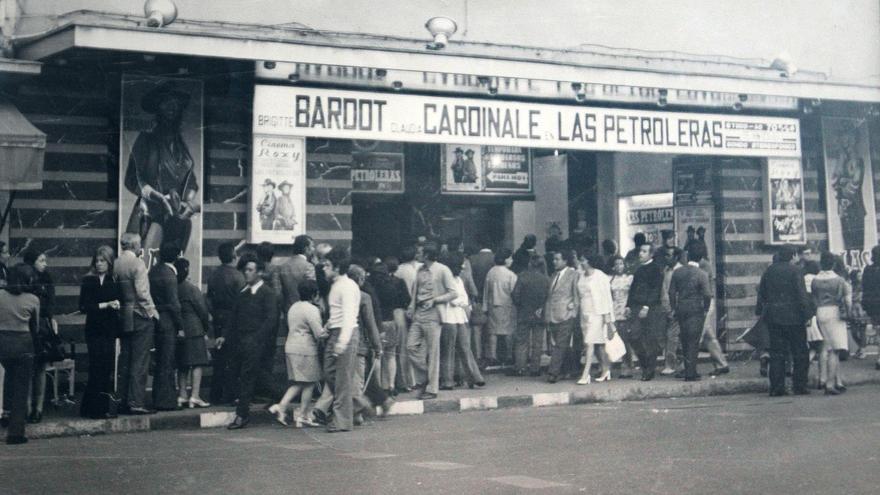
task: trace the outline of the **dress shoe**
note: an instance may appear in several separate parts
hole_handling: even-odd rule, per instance
[[[314,409],[311,413],[315,423],[322,425],[327,425],[328,421],[327,415],[322,411],[318,409]]]
[[[391,408],[395,402],[394,398],[389,397],[380,405],[380,411],[377,417],[384,418],[389,414]]]
[[[843,393],[847,391],[847,387],[843,385],[838,385],[835,387],[839,392]]]
[[[183,397],[178,397],[177,400],[178,407],[182,407],[181,408],[187,405],[189,401],[187,398]]]
[[[28,438],[23,436],[10,436],[6,438],[6,444],[9,445],[15,445],[24,444],[28,442]]]
[[[244,418],[240,416],[236,416],[233,422],[228,425],[227,428],[229,430],[234,430],[241,429],[247,426],[249,422],[249,418]]]
[[[153,410],[141,407],[132,407],[128,409],[127,414],[132,415],[148,415],[155,414],[155,411]]]
[[[439,389],[443,391],[450,391],[454,389],[452,386],[440,386]]]
[[[611,379],[611,372],[612,371],[608,370],[599,377],[594,380],[597,382],[603,382],[610,381]]]
[[[332,426],[328,426],[326,429],[327,434],[328,433],[336,433],[347,432],[351,430],[345,429],[344,429]]]
[[[673,375],[675,374],[675,370],[673,368],[665,367],[660,372],[661,375],[666,376]]]
[[[294,418],[295,428],[303,428],[306,426],[316,427],[320,425],[305,416],[299,416]]]
[[[718,376],[720,375],[727,374],[731,371],[730,370],[728,366],[725,366],[720,368],[716,368],[708,374],[711,376]]]
[[[41,422],[42,418],[42,411],[33,411],[29,416],[26,421],[31,424],[37,424]]]
[[[552,375],[551,373],[548,378],[548,383],[549,383],[553,384],[558,382],[558,378],[559,379],[557,375]]]
[[[583,377],[577,381],[577,385],[587,385],[591,384],[591,377],[592,376],[588,375]]]
[[[437,398],[437,394],[425,391],[420,394],[416,397],[420,400],[429,400]]]
[[[769,376],[768,375],[769,363],[769,358],[767,357],[762,357],[760,360],[760,376],[765,377]]]
[[[475,382],[472,384],[478,388],[486,387],[484,386],[486,385],[485,381],[477,381],[479,382]]]
[[[275,415],[275,421],[284,426],[288,426],[286,419],[286,412],[282,410],[278,404],[273,404],[268,408],[268,412],[269,412]]]
[[[676,371],[674,375],[673,374],[674,378],[681,379],[686,378],[685,371],[683,370],[678,370],[680,371]]]
[[[829,388],[825,388],[824,393],[826,395],[840,395],[841,392],[837,389],[833,387],[827,387]]]
[[[206,408],[211,406],[211,404],[205,401],[200,398],[196,397],[195,398],[191,397],[188,402],[189,407],[190,409],[195,408]]]

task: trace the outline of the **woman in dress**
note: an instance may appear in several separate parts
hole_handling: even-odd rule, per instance
[[[114,393],[113,380],[115,357],[115,343],[120,329],[119,310],[122,297],[120,289],[113,277],[113,268],[114,252],[110,246],[104,245],[98,247],[92,259],[90,272],[82,279],[79,301],[79,310],[87,316],[84,330],[88,353],[88,379],[79,414],[84,418],[99,419],[115,417],[109,407],[111,397]]]
[[[53,333],[58,335],[58,327],[57,322],[54,318],[55,290],[54,281],[48,270],[48,257],[44,252],[28,251],[22,255],[24,263],[33,267],[36,272],[36,282],[33,287],[34,294],[40,299],[40,324],[36,340],[34,370],[32,386],[30,415],[27,422],[38,423],[42,420],[46,387],[46,376],[45,369],[49,359],[42,351],[42,341]]]
[[[464,255],[458,251],[454,251],[447,254],[443,261],[449,268],[453,275],[455,284],[453,287],[457,295],[455,299],[444,305],[439,306],[442,327],[441,334],[441,390],[445,387],[451,388],[456,376],[465,380],[470,388],[485,386],[485,382],[471,350],[470,333],[470,328],[468,324],[468,316],[470,312],[470,303],[464,282],[461,276],[464,264]]]
[[[285,345],[285,353],[288,378],[290,385],[280,401],[269,408],[270,412],[276,415],[276,420],[284,426],[288,425],[286,418],[287,410],[292,400],[300,394],[300,407],[294,414],[295,427],[301,428],[303,425],[316,426],[309,414],[314,386],[321,380],[321,367],[318,354],[319,342],[328,335],[322,325],[318,287],[315,281],[306,280],[301,282],[298,287],[299,300],[290,307],[287,317],[289,331]]]
[[[810,363],[817,358],[821,360],[822,356],[821,350],[822,344],[822,335],[819,330],[815,315],[807,325],[807,341],[810,348]],[[812,281],[820,271],[819,263],[811,260],[804,263],[804,279],[808,296],[811,297],[812,291]],[[820,365],[820,369],[823,369]]]
[[[836,256],[827,251],[821,253],[820,264],[821,271],[812,281],[812,297],[816,307],[816,316],[819,329],[823,336],[822,357],[820,361],[820,387],[824,387],[826,395],[839,395],[845,388],[839,375],[839,362],[838,353],[848,349],[847,330],[845,319],[850,309],[850,301],[846,296],[846,281],[833,271]]]
[[[183,406],[188,404],[190,408],[202,408],[211,405],[200,398],[200,390],[203,373],[203,367],[209,365],[209,359],[206,341],[211,330],[208,308],[206,300],[200,289],[188,279],[190,263],[184,258],[177,258],[173,263],[177,271],[178,289],[178,298],[181,306],[182,328],[177,340],[176,353],[179,392],[178,405]],[[191,393],[187,396],[187,386],[191,384]]]
[[[495,365],[512,361],[513,351],[511,340],[515,324],[515,308],[511,297],[517,278],[516,274],[509,268],[512,262],[512,252],[505,248],[498,251],[494,256],[494,265],[487,274],[483,293],[484,311],[488,316],[489,344],[487,357],[490,363]],[[503,337],[505,346],[505,359],[499,360],[497,350],[499,337]]]
[[[626,306],[633,278],[632,274],[626,273],[626,265],[624,260],[621,256],[617,255],[611,258],[612,275],[609,283],[612,296],[613,313],[616,329],[624,342],[626,349],[626,353],[622,360],[619,378],[632,378],[632,373],[634,352],[629,332],[629,321],[625,316]]]
[[[599,356],[601,367],[601,374],[595,381],[600,382],[611,380],[609,360],[604,348],[606,340],[606,330],[609,324],[614,321],[612,297],[609,277],[600,269],[603,263],[601,256],[593,254],[579,260],[583,271],[577,283],[577,288],[580,301],[580,321],[585,347],[585,365],[582,376],[577,383],[581,385],[591,384],[591,370],[594,352]]]

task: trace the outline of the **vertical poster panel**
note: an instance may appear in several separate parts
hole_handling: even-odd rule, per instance
[[[305,138],[257,134],[253,136],[253,152],[248,223],[249,242],[258,243],[266,241],[278,244],[291,244],[294,236],[306,233],[306,185],[305,162]]]
[[[191,264],[191,277],[195,283],[201,284],[202,240],[203,118],[203,88],[201,80],[181,79],[125,74],[122,79],[119,217],[120,232],[140,233],[144,250],[144,259],[149,267],[156,262],[159,247],[166,242],[174,242]]]
[[[771,158],[766,161],[764,169],[764,214],[766,242],[771,245],[794,244],[806,244],[806,228],[804,202],[803,170],[799,159],[785,158]]]
[[[395,193],[399,194],[404,192],[405,188],[404,174],[405,160],[403,153],[374,152],[353,152],[351,172],[352,188],[353,192],[362,193],[381,193],[388,194]]]
[[[684,250],[688,250],[695,242],[701,244],[706,248],[705,253],[710,261],[715,262],[715,230],[714,207],[710,205],[696,205],[692,206],[675,206],[675,220],[676,238]]]
[[[619,237],[618,241],[620,253],[626,253],[634,247],[633,237],[639,232],[644,233],[648,242],[658,247],[662,242],[661,231],[674,229],[673,193],[650,194],[629,196],[623,196],[619,198],[618,212],[619,216]]]
[[[481,146],[477,145],[467,145],[445,144],[442,148],[441,160],[442,164],[441,182],[443,192],[465,192],[470,193],[483,191],[484,182]]]
[[[874,188],[870,152],[868,121],[863,119],[834,118],[826,117],[822,119],[822,128],[825,163],[825,174],[829,245],[832,252],[843,255],[848,267],[861,269],[866,263],[872,247],[877,244],[876,212],[874,206]]]

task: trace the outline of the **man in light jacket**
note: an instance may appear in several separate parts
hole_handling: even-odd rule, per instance
[[[543,312],[544,320],[548,325],[548,330],[552,345],[551,359],[548,371],[548,381],[553,384],[558,381],[566,355],[571,347],[571,342],[574,330],[576,326],[579,303],[577,288],[578,274],[574,266],[576,262],[574,253],[569,250],[562,253],[553,253],[553,265],[555,272],[551,280],[550,289]]]

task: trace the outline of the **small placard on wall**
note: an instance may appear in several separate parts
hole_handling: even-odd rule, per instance
[[[794,158],[768,158],[765,163],[764,172],[764,217],[766,242],[772,245],[795,244],[801,245],[806,243],[806,223],[805,219],[803,171],[800,159]]]
[[[253,138],[253,152],[251,184],[248,218],[248,239],[250,243],[258,243],[266,241],[281,244],[291,244],[294,236],[306,233],[306,203],[305,138],[255,134]]]

